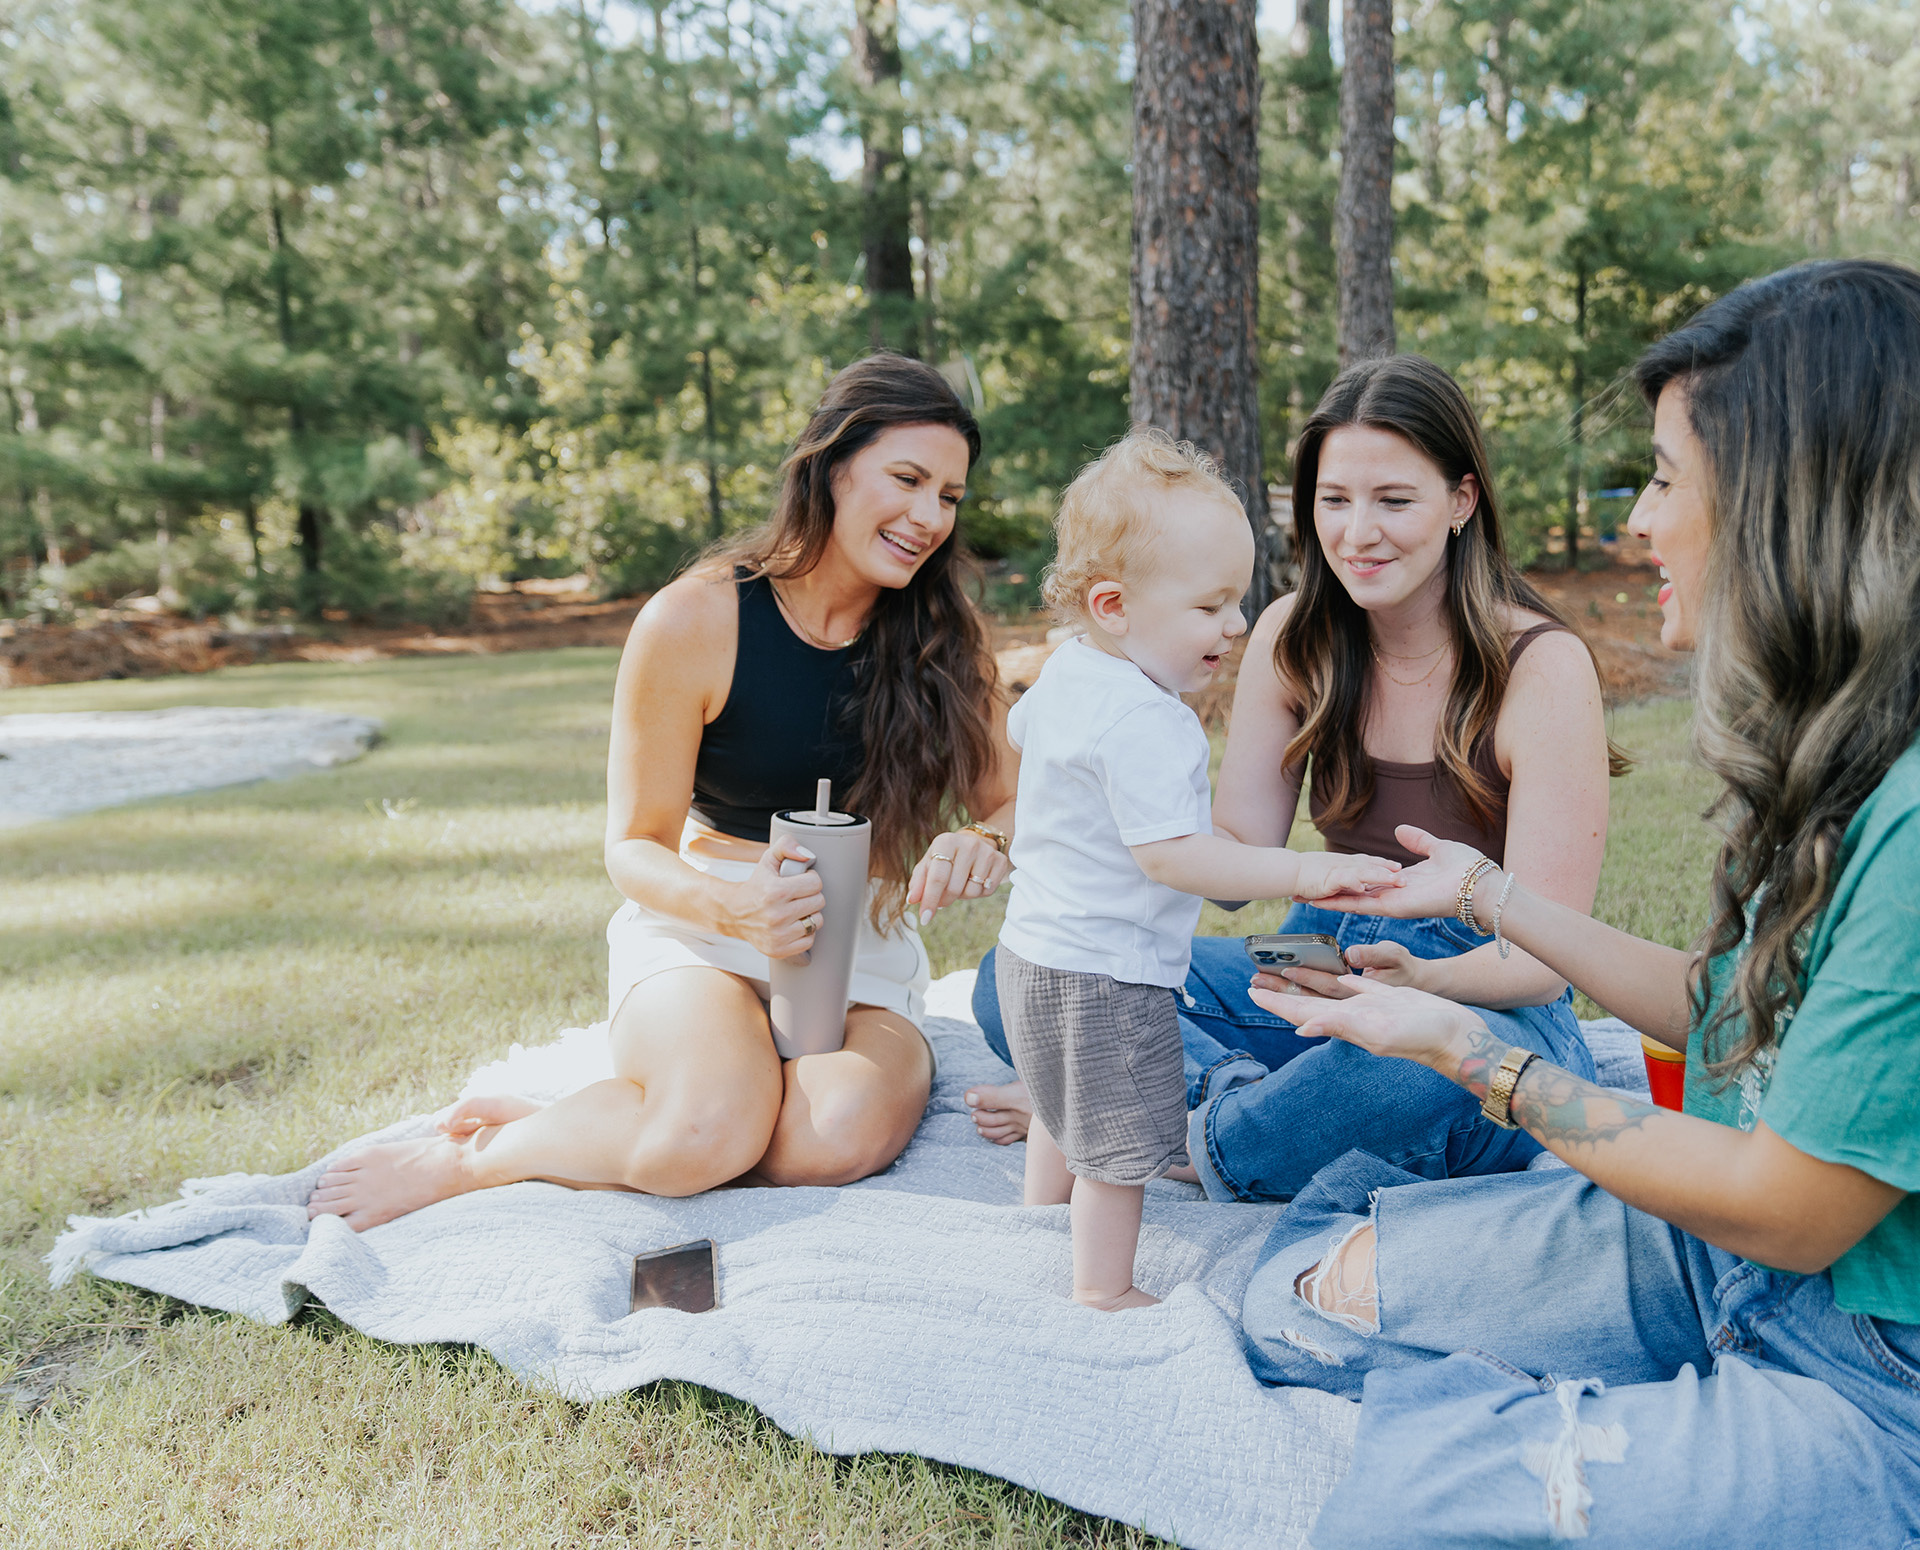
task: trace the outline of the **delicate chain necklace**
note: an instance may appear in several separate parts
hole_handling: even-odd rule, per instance
[[[1411,656],[1382,651],[1375,643],[1370,643],[1376,658],[1383,656],[1399,662],[1414,663],[1423,661],[1445,649],[1450,642],[1444,639],[1441,643],[1427,652]]]
[[[1402,680],[1390,672],[1386,666],[1386,659],[1376,645],[1371,649],[1378,670],[1391,681],[1403,687],[1419,687],[1428,681],[1443,663],[1437,657],[1433,664],[1422,674],[1412,680]],[[1396,660],[1418,661],[1418,658],[1400,658]]]
[[[769,577],[769,586],[784,617],[814,648],[828,650],[842,650],[856,643],[864,632],[866,625],[864,621],[858,630],[844,641],[834,642],[823,639],[807,626],[783,594],[779,586]]]

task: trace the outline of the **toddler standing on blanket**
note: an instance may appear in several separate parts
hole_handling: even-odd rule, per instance
[[[1393,862],[1247,846],[1211,830],[1208,738],[1179,693],[1204,688],[1247,623],[1238,604],[1250,581],[1255,547],[1242,505],[1208,458],[1156,431],[1138,428],[1081,472],[1064,495],[1056,521],[1058,552],[1044,587],[1051,608],[1087,631],[1056,651],[1009,717],[1010,738],[1021,751],[1012,897],[999,940],[997,984],[1014,1063],[1033,1100],[1023,1192],[1027,1205],[1071,1203],[1075,1300],[1108,1311],[1156,1303],[1132,1282],[1144,1185],[1185,1160],[1185,1079],[1172,989],[1184,981],[1202,897],[1312,899],[1394,885]]]

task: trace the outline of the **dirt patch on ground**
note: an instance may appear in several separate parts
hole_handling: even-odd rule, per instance
[[[273,661],[362,662],[406,656],[491,653],[579,646],[622,645],[644,598],[592,601],[582,579],[522,582],[512,592],[477,595],[469,622],[443,631],[417,626],[384,627],[337,621],[309,627],[283,623],[251,628],[121,611],[79,625],[32,625],[0,620],[0,687],[203,672],[227,666]],[[1532,573],[1529,579],[1569,617],[1594,647],[1610,701],[1615,703],[1681,692],[1685,685],[1685,658],[1659,645],[1660,613],[1652,598],[1658,579],[1643,547],[1624,539],[1608,564],[1592,571]],[[1003,680],[1021,690],[1032,683],[1049,653],[1049,620],[996,621],[992,633]],[[1230,700],[1237,657],[1195,705],[1205,721],[1218,725]]]
[[[1688,657],[1660,645],[1661,614],[1655,598],[1660,578],[1645,545],[1623,535],[1609,565],[1585,572],[1530,572],[1528,578],[1580,631],[1595,652],[1609,704],[1685,693]]]
[[[442,631],[414,625],[388,627],[331,620],[312,627],[280,622],[252,628],[119,610],[86,623],[37,625],[0,621],[0,687],[197,673],[229,666],[275,661],[363,662],[405,656],[473,654],[579,646],[622,645],[644,598],[597,601],[573,583],[530,582],[507,593],[477,595],[469,622]]]

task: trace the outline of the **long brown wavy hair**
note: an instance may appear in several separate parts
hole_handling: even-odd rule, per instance
[[[1685,391],[1689,421],[1708,459],[1709,548],[1697,629],[1696,749],[1726,786],[1714,809],[1726,832],[1713,875],[1707,961],[1748,944],[1727,987],[1694,981],[1694,1018],[1706,1023],[1711,990],[1723,991],[1709,1027],[1709,1070],[1726,1080],[1776,1044],[1803,991],[1802,971],[1812,932],[1837,883],[1839,847],[1852,819],[1920,729],[1920,273],[1888,262],[1826,261],[1798,265],[1735,290],[1646,352],[1635,372],[1650,406],[1670,384]]]
[[[992,703],[997,677],[986,628],[968,592],[979,572],[957,528],[925,559],[905,588],[883,590],[856,646],[853,662],[867,754],[862,773],[843,805],[872,821],[872,872],[882,883],[872,912],[877,926],[899,919],[912,866],[934,835],[948,827],[993,766]],[[707,563],[736,565],[776,580],[805,575],[826,553],[835,515],[834,478],[844,464],[890,428],[928,424],[952,427],[966,440],[970,467],[982,451],[978,423],[944,378],[926,363],[880,351],[836,373],[784,462],[780,494],[769,522],[710,553]]]
[[[1274,660],[1281,677],[1298,686],[1304,703],[1301,724],[1284,757],[1290,769],[1310,758],[1315,805],[1325,804],[1322,825],[1350,824],[1366,809],[1374,794],[1375,770],[1362,741],[1373,691],[1372,643],[1367,615],[1341,584],[1323,550],[1314,520],[1318,467],[1326,438],[1335,429],[1360,426],[1393,432],[1437,464],[1451,490],[1471,474],[1478,485],[1478,503],[1464,529],[1447,542],[1446,612],[1455,664],[1435,740],[1436,774],[1442,793],[1477,824],[1489,828],[1502,818],[1501,798],[1472,766],[1473,751],[1495,726],[1510,678],[1508,609],[1528,610],[1572,628],[1568,620],[1518,573],[1508,555],[1480,425],[1463,391],[1447,372],[1422,356],[1403,354],[1360,362],[1338,375],[1303,428],[1294,458],[1293,516],[1302,576],[1295,602],[1275,639]],[[1609,742],[1610,772],[1623,774],[1629,761]]]

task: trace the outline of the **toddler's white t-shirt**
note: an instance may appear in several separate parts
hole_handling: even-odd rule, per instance
[[[1012,848],[1013,892],[999,940],[1029,962],[1065,971],[1105,974],[1123,982],[1177,987],[1186,977],[1202,900],[1147,878],[1127,847],[1210,831],[1209,743],[1196,715],[1178,696],[1153,681],[1137,666],[1077,639],[1059,648],[1009,716],[1009,735],[1021,754]]]

